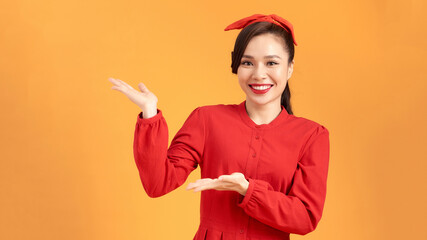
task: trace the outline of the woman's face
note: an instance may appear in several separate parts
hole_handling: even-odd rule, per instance
[[[283,40],[272,34],[263,34],[252,38],[248,44],[245,50],[239,66],[237,72],[239,83],[246,96],[246,101],[258,106],[270,104],[280,106],[281,96],[292,73],[294,61],[288,65],[288,53],[286,52]]]

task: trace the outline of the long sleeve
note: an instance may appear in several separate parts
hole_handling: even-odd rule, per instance
[[[274,190],[270,183],[259,179],[247,178],[249,185],[246,195],[242,196],[238,204],[249,215],[263,223],[285,232],[304,235],[314,230],[319,222],[322,215],[326,193],[326,188],[329,160],[329,132],[324,126],[320,125],[309,138],[301,151],[300,157],[293,178],[293,183],[288,194]]]
[[[166,194],[180,186],[184,183],[188,176],[198,165],[202,157],[205,139],[204,132],[204,122],[199,108],[194,109],[181,128],[174,137],[168,149],[168,129],[166,121],[162,114],[161,110],[157,109],[157,115],[147,119],[142,119],[142,113],[138,114],[134,135],[134,142],[133,146],[135,162],[137,166],[142,184],[149,197],[159,197]]]

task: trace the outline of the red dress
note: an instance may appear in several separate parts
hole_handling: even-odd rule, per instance
[[[245,101],[239,104],[202,106],[195,109],[189,116],[168,147],[168,127],[161,111],[157,108],[157,115],[143,120],[141,111],[137,118],[134,136],[134,157],[144,189],[151,198],[160,197],[182,185],[193,170],[199,165],[201,169],[201,178],[213,178],[238,172],[242,172],[250,183],[245,196],[233,191],[206,190],[201,192],[200,225],[193,239],[197,240],[274,239],[289,239],[290,233],[305,235],[315,229],[322,215],[326,193],[329,158],[329,132],[325,127],[313,121],[300,117],[289,115],[283,107],[281,113],[269,124],[256,125],[246,113]]]

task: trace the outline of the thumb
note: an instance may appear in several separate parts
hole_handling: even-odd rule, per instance
[[[142,93],[143,92],[149,92],[148,88],[147,88],[142,82],[138,84],[138,86]]]

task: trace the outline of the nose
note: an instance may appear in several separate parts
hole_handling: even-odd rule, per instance
[[[265,79],[267,77],[265,65],[264,67],[263,64],[258,64],[254,69],[253,75],[254,79],[259,80]]]

